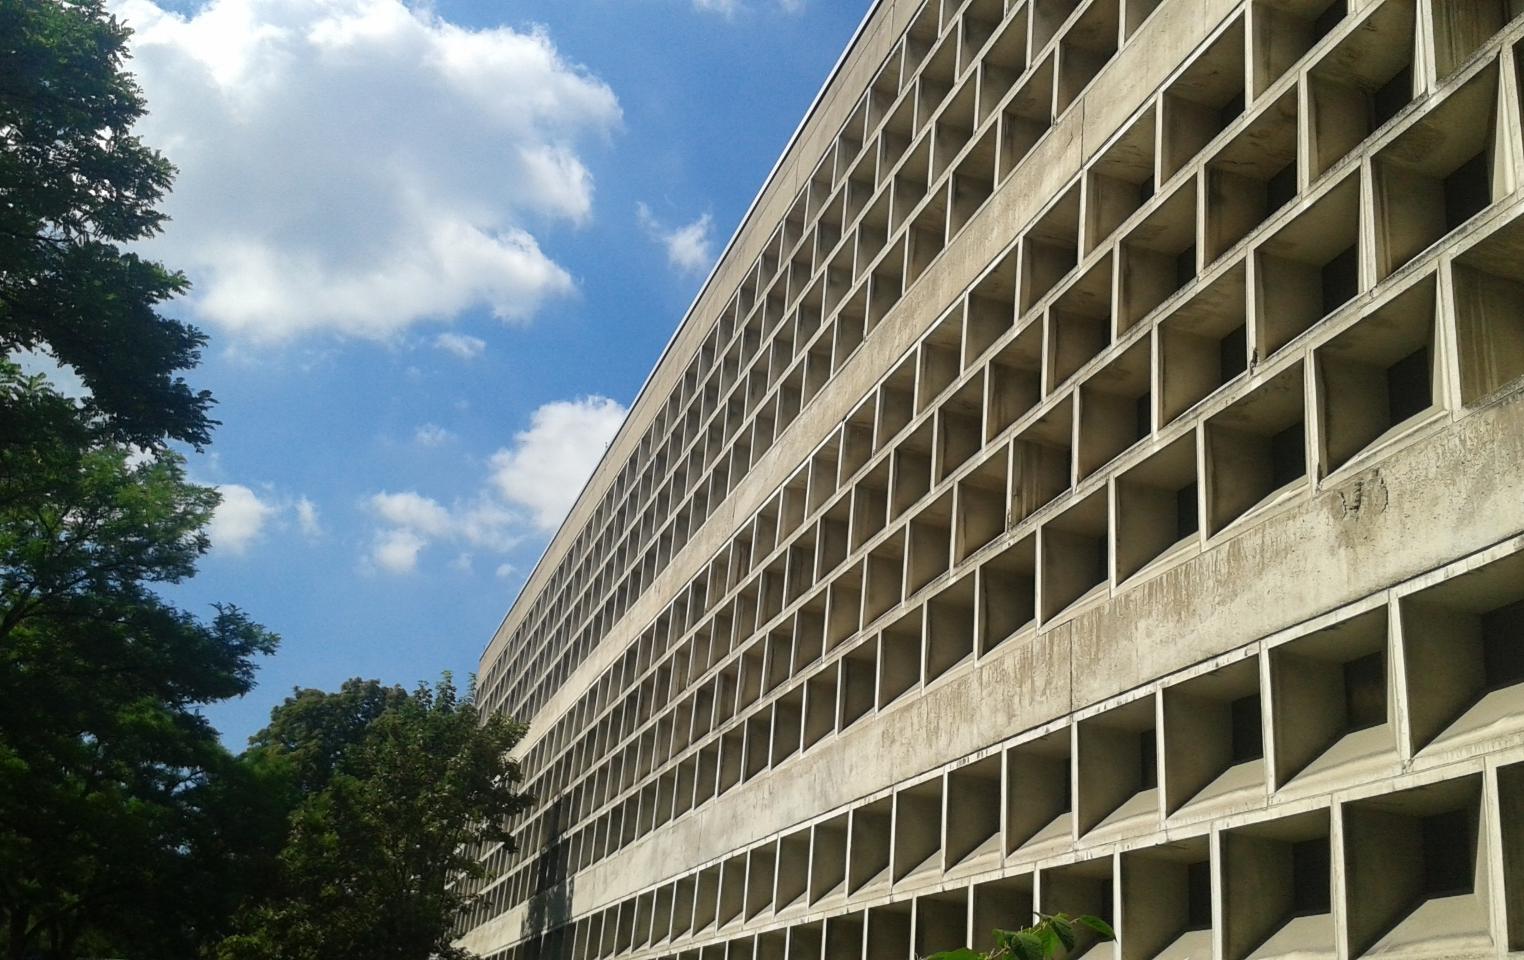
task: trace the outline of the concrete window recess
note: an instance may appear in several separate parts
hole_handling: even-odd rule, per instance
[[[837,726],[838,704],[838,669],[828,669],[812,676],[804,687],[804,708],[802,749],[806,751],[834,732]]]
[[[880,669],[877,706],[881,710],[907,694],[920,683],[922,672],[922,634],[921,611],[917,607],[885,628],[879,636],[879,665]]]
[[[958,888],[940,893],[917,897],[915,901],[915,930],[913,955],[920,956],[941,950],[967,945],[969,940],[968,919],[968,888]]]
[[[1274,958],[1332,958],[1338,956],[1332,895],[1332,859],[1329,812],[1321,810],[1228,830],[1222,834],[1222,955],[1225,960],[1270,960]]]
[[[1079,721],[1076,727],[1076,824],[1079,835],[1133,826],[1135,821],[1152,822],[1160,817],[1158,730],[1154,697],[1145,697]]]
[[[1505,737],[1518,730],[1524,718],[1524,647],[1519,631],[1524,624],[1524,557],[1513,555],[1476,568],[1442,583],[1401,598],[1399,603],[1411,743],[1414,752]]]
[[[1109,251],[1065,288],[1052,302],[1047,313],[1048,333],[1048,349],[1050,358],[1049,391],[1064,383],[1098,356],[1112,343],[1113,256]]]
[[[1071,396],[1050,407],[1017,434],[1012,450],[1011,489],[1013,522],[1022,522],[1070,488],[1072,484],[1074,402]]]
[[[1085,249],[1088,254],[1105,241],[1154,195],[1156,182],[1155,159],[1156,121],[1157,110],[1151,105],[1115,139],[1089,168],[1085,182],[1086,236]]]
[[[1380,607],[1274,647],[1269,654],[1275,755],[1274,784],[1278,790],[1299,781],[1319,780],[1342,768],[1345,775],[1373,775],[1395,762],[1396,747],[1392,708],[1387,608]]]
[[[1383,0],[1360,11],[1358,26],[1345,32],[1341,40],[1321,55],[1308,76],[1308,97],[1312,111],[1312,174],[1315,178],[1341,161],[1369,136],[1395,117],[1413,99],[1416,0]]]
[[[1012,747],[1007,751],[1006,824],[1005,849],[1007,855],[1023,855],[1058,844],[1066,845],[1073,837],[1073,780],[1071,774],[1072,745],[1070,728],[1063,728]]]
[[[1079,387],[1077,467],[1079,478],[1083,480],[1150,435],[1153,428],[1153,400],[1151,370],[1151,339],[1143,337],[1114,359],[1085,378]]]
[[[1501,114],[1499,69],[1495,61],[1479,72],[1375,154],[1373,165],[1381,245],[1379,266],[1383,276],[1401,268],[1423,251],[1511,190],[1514,170],[1504,141],[1498,137],[1496,127]]]
[[[1114,857],[1105,857],[1059,867],[1045,868],[1038,875],[1040,911],[1049,915],[1060,912],[1096,916],[1109,923],[1116,919],[1114,871]],[[1092,954],[1103,958],[1114,948],[1110,945],[1097,943],[1093,932],[1086,928],[1076,928],[1076,946],[1067,955],[1072,959]]]
[[[949,772],[945,788],[948,806],[945,872],[975,871],[997,865],[1002,855],[1001,836],[1001,815],[1003,804],[1002,757],[996,754]]]
[[[926,604],[926,653],[925,676],[928,683],[972,659],[975,653],[975,618],[976,610],[975,589],[976,577],[968,575],[929,598]]]
[[[1032,874],[1024,874],[974,884],[971,890],[970,914],[972,918],[971,929],[974,948],[984,949],[991,945],[993,929],[1018,929],[1029,923],[1034,911],[1034,886]]]
[[[865,939],[863,943],[864,960],[900,960],[910,954],[913,916],[913,904],[909,901],[901,901],[871,908],[867,911]]]
[[[1259,357],[1269,357],[1360,293],[1359,176],[1352,174],[1327,190],[1255,251],[1256,293],[1260,323],[1256,344]]]
[[[1324,473],[1336,470],[1368,450],[1380,446],[1438,408],[1442,397],[1436,334],[1436,282],[1431,274],[1364,316],[1354,325],[1314,351],[1318,381]]]
[[[876,702],[877,662],[878,647],[875,637],[868,642],[860,643],[842,658],[840,666],[841,708],[840,729],[845,730],[873,711]]]
[[[976,51],[984,47],[984,54],[978,58],[980,90],[980,117],[981,123],[995,111],[1025,71],[1027,64],[1027,30],[1030,7],[1022,4],[1014,15],[1002,22],[1005,4],[991,0],[980,0],[971,4],[965,15],[963,27],[965,48]],[[982,36],[988,45],[978,42]]]
[[[875,451],[883,449],[909,424],[915,412],[914,393],[916,382],[916,358],[912,356],[902,361],[885,379],[878,389],[878,421],[875,437]]]
[[[811,831],[808,902],[812,908],[846,895],[848,843],[848,816],[843,814],[829,820],[816,824]]]
[[[771,766],[776,767],[789,757],[800,751],[802,738],[805,686],[799,685],[776,700],[773,707]]]
[[[1246,103],[1245,74],[1245,21],[1241,16],[1230,21],[1215,40],[1190,63],[1166,90],[1162,98],[1160,172],[1161,179],[1167,181],[1243,113]]]
[[[1023,314],[1032,307],[1076,266],[1078,259],[1080,205],[1080,184],[1076,183],[1059,197],[1022,238],[1021,287],[1019,305]]]
[[[955,545],[955,559],[960,562],[987,545],[1007,530],[1008,470],[1009,447],[1002,447],[962,478],[956,489],[956,509],[957,521]]]
[[[1035,624],[1036,610],[1036,570],[1035,537],[1030,535],[992,557],[978,569],[978,614],[979,654],[983,656],[1025,628]]]
[[[1168,815],[1202,809],[1252,805],[1263,799],[1267,786],[1259,659],[1252,656],[1163,689],[1162,702],[1164,755],[1165,809]]]
[[[934,421],[927,421],[911,433],[897,446],[891,461],[893,494],[889,509],[893,518],[897,518],[919,502],[932,487],[933,458],[936,447]]]
[[[1200,498],[1194,435],[1185,435],[1119,476],[1114,487],[1115,521],[1113,554],[1116,566],[1115,575],[1118,582],[1126,580],[1155,561],[1197,542],[1200,529]]]
[[[1515,219],[1460,254],[1454,261],[1456,328],[1459,351],[1460,385],[1464,403],[1475,404],[1524,374],[1524,220]]]
[[[853,895],[865,895],[865,891],[886,888],[891,881],[890,868],[892,833],[893,797],[885,798],[852,810],[848,858],[847,893]]]
[[[1348,947],[1350,957],[1423,951],[1426,955],[1456,957],[1493,955],[1490,913],[1490,873],[1485,845],[1480,844],[1481,776],[1470,776],[1345,804],[1342,813]]]
[[[949,493],[926,505],[911,518],[908,525],[908,533],[906,595],[914,595],[948,570],[953,514],[953,495]]]
[[[1291,88],[1269,103],[1208,161],[1205,170],[1205,246],[1202,257],[1207,264],[1214,263],[1298,194],[1298,92]]]
[[[1205,431],[1206,535],[1214,536],[1240,518],[1280,500],[1308,478],[1303,367],[1299,364],[1286,368],[1207,421]]]
[[[1012,328],[1015,322],[1015,295],[1017,256],[1013,252],[1001,260],[975,286],[968,295],[964,336],[963,366],[966,370],[981,357],[989,348]]]
[[[1041,618],[1045,623],[1081,601],[1097,597],[1105,592],[1109,575],[1109,509],[1104,488],[1089,495],[1042,525],[1039,531]]]
[[[1120,950],[1121,960],[1183,960],[1211,956],[1214,926],[1212,870],[1209,838],[1201,836],[1164,845],[1123,853],[1120,859],[1120,904],[1128,935]]]
[[[1090,0],[1084,11],[1066,30],[1058,49],[1059,64],[1058,85],[1056,93],[1056,111],[1061,114],[1078,98],[1105,65],[1116,55],[1120,40],[1121,0]]]
[[[943,808],[942,779],[938,777],[896,792],[894,799],[893,864],[893,883],[913,882],[920,874],[941,871],[942,812]]]
[[[1250,65],[1256,95],[1263,93],[1300,60],[1320,41],[1336,29],[1350,12],[1350,0],[1257,0],[1253,7],[1251,20],[1253,56]]]

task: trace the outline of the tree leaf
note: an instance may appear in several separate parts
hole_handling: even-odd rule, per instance
[[[1013,943],[1013,952],[1017,960],[1045,960],[1047,951],[1041,939],[1035,934],[1029,931],[1018,931],[1015,936]]]
[[[924,960],[985,960],[985,955],[967,948],[962,948],[956,950],[940,952],[929,956]]]
[[[1058,944],[1058,940],[1049,921],[1044,921],[1031,928],[1032,933],[1042,942],[1043,957],[1051,955],[1055,950]]]
[[[1062,913],[1052,918],[1049,925],[1066,950],[1073,950],[1076,940],[1074,930],[1068,918]]]
[[[1082,915],[1076,918],[1077,922],[1089,928],[1099,935],[1103,941],[1116,941],[1116,935],[1114,930],[1107,922],[1100,918],[1092,915]]]

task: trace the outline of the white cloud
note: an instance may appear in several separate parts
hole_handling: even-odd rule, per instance
[[[371,553],[371,560],[379,567],[388,572],[397,574],[410,573],[416,568],[419,554],[426,545],[425,539],[408,529],[389,529],[378,533]]]
[[[486,343],[483,339],[468,335],[451,332],[445,332],[439,334],[434,341],[434,346],[463,360],[470,360],[479,356],[485,351]]]
[[[696,10],[715,13],[730,18],[748,6],[740,0],[693,0],[693,5]],[[776,7],[788,13],[797,13],[803,10],[806,0],[776,0]]]
[[[680,270],[690,273],[702,272],[710,267],[714,260],[712,231],[713,225],[711,214],[705,213],[688,224],[672,228],[667,227],[654,216],[646,204],[637,202],[637,219],[650,237],[664,247],[670,264]]]
[[[302,535],[310,539],[316,539],[322,536],[323,532],[316,504],[303,495],[296,502],[294,506],[298,528]]]
[[[369,501],[372,509],[382,520],[395,526],[409,529],[431,537],[441,537],[449,534],[455,524],[448,510],[436,501],[415,492],[392,493],[382,492],[372,496]]]
[[[426,447],[438,447],[448,443],[454,439],[454,434],[445,428],[433,423],[426,423],[416,428],[414,434],[414,440],[418,445]]]
[[[215,510],[206,530],[213,546],[241,556],[262,536],[266,524],[280,512],[281,508],[275,504],[261,499],[251,488],[240,484],[221,484],[216,487],[222,500]]]
[[[529,430],[516,434],[512,448],[500,450],[491,458],[491,480],[499,494],[508,502],[528,509],[540,530],[552,530],[563,520],[627,413],[623,406],[608,398],[594,396],[572,401],[546,404],[534,412]]]
[[[139,130],[180,168],[165,209],[174,219],[152,252],[189,273],[196,285],[189,302],[198,319],[254,341],[278,341],[318,330],[382,340],[418,323],[483,305],[505,320],[527,320],[543,300],[572,292],[572,277],[543,251],[528,225],[550,221],[584,223],[591,214],[594,184],[577,150],[619,126],[621,109],[608,85],[562,57],[544,30],[468,29],[444,20],[427,5],[395,0],[211,0],[185,16],[154,0],[112,0],[111,10],[134,28],[132,65],[153,108]],[[481,352],[476,338],[463,337],[435,342],[461,357]]]
[[[513,576],[516,572],[516,567],[508,563],[502,563],[496,569],[495,576],[500,579],[507,579]]]
[[[475,496],[447,504],[416,491],[378,492],[366,499],[364,506],[377,522],[365,559],[372,568],[395,574],[414,572],[424,551],[433,544],[452,544],[460,550],[449,565],[460,572],[472,570],[473,550],[504,555],[529,536],[555,529],[569,510],[625,416],[625,407],[610,399],[597,396],[545,404],[532,414],[529,428],[515,435],[512,445],[497,451],[489,460],[489,472]],[[515,566],[505,562],[496,567],[498,577],[512,576]]]
[[[500,552],[512,549],[521,539],[522,519],[505,505],[486,495],[447,506],[415,491],[383,492],[368,497],[366,507],[384,526],[374,534],[368,558],[373,565],[390,573],[407,573],[416,568],[417,559],[425,548],[436,542],[454,543]],[[469,569],[471,557],[468,551],[458,555],[452,565],[457,569]]]

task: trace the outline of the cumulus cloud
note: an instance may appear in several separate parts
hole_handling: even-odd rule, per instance
[[[451,354],[462,360],[471,360],[479,356],[485,351],[486,343],[483,339],[468,335],[451,332],[445,332],[438,335],[434,341],[434,346],[438,349]]]
[[[663,247],[671,265],[684,272],[697,273],[708,269],[714,260],[712,231],[714,227],[710,213],[705,213],[690,223],[676,227],[668,227],[655,217],[645,203],[638,203],[636,210],[637,218],[647,235]]]
[[[216,487],[222,498],[207,527],[207,533],[214,548],[238,555],[244,554],[262,535],[268,522],[281,512],[277,504],[262,499],[249,487],[239,484],[221,484]]]
[[[315,503],[303,496],[296,501],[294,508],[298,529],[307,539],[316,539],[322,536],[323,530],[319,517],[318,509]]]
[[[371,560],[381,569],[391,573],[400,574],[412,572],[416,568],[419,555],[428,541],[413,531],[400,528],[395,528],[379,532],[371,553]]]
[[[596,396],[544,405],[534,412],[529,429],[515,435],[513,447],[498,451],[490,460],[492,484],[505,501],[528,510],[536,526],[542,530],[554,530],[568,512],[626,415],[625,407],[610,399]]]
[[[377,568],[392,573],[406,573],[415,570],[419,556],[425,548],[434,543],[449,543],[501,552],[511,549],[522,538],[523,520],[505,505],[486,495],[447,506],[415,491],[391,492],[382,491],[369,497],[365,505],[382,525],[374,534],[367,558]],[[460,555],[454,565],[460,570]]]
[[[621,108],[608,85],[562,57],[544,30],[466,29],[406,0],[210,0],[186,16],[165,0],[112,0],[111,9],[134,28],[133,67],[153,108],[139,132],[180,168],[166,207],[173,220],[151,252],[189,273],[196,285],[189,302],[197,318],[250,340],[277,341],[316,331],[383,340],[414,324],[483,306],[507,321],[525,320],[543,301],[572,291],[571,276],[542,250],[530,224],[586,221],[592,209],[593,183],[578,149],[618,127]],[[479,354],[478,339],[450,334],[435,345],[463,357]]]
[[[392,493],[380,492],[370,498],[371,509],[384,521],[397,527],[413,530],[422,535],[438,537],[448,534],[454,526],[454,521],[447,510],[436,501],[415,492]]]
[[[449,566],[462,571],[471,570],[473,550],[504,555],[529,536],[553,530],[568,512],[624,418],[626,409],[611,399],[596,396],[545,404],[532,413],[529,428],[516,434],[511,445],[494,452],[479,490],[473,496],[447,504],[417,491],[381,491],[367,498],[364,505],[377,524],[364,557],[372,568],[401,575],[415,571],[425,550],[435,544],[454,546],[459,551]],[[497,566],[498,577],[510,576],[515,568],[505,561]]]

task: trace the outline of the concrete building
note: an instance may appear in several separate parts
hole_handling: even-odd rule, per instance
[[[1115,923],[1121,941],[1076,949],[1091,958],[1506,957],[1524,952],[1524,202],[1520,189],[1524,1],[1504,0],[881,0],[872,9],[639,396],[632,413],[481,661],[485,702],[533,724],[523,755],[538,801],[517,855],[483,850],[492,875],[461,943],[495,960],[632,957],[689,960],[904,960],[1028,922],[1032,910],[1098,913]]]

